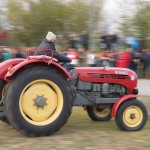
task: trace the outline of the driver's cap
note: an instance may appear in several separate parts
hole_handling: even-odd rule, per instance
[[[56,35],[53,33],[49,31],[46,36],[46,39],[49,41],[56,39]]]

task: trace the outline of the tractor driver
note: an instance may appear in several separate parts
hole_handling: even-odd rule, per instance
[[[51,56],[52,56],[52,50],[53,52],[53,57],[57,59],[59,63],[60,62],[63,63],[63,67],[70,73],[71,70],[75,70],[73,66],[72,66],[70,62],[72,61],[67,57],[66,56],[61,54],[57,52],[55,47],[56,35],[50,31],[49,31],[46,36],[46,37],[41,43],[38,47],[38,51],[36,51],[35,55],[43,55],[43,52],[41,51],[45,51],[46,55]]]
[[[55,58],[60,62],[65,62],[63,63],[71,62],[71,60],[67,57],[63,55],[62,55],[56,51],[55,44],[56,39],[56,35],[53,33],[49,31],[46,36],[46,37],[41,43],[38,47],[38,52],[37,50],[35,55],[41,55],[44,53],[41,51],[45,51],[46,53],[47,54],[45,55],[52,56],[52,52],[50,51],[53,51],[53,57]]]

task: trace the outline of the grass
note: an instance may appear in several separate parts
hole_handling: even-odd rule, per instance
[[[85,110],[84,112],[81,107],[74,107],[72,114],[67,123],[64,127],[52,136],[35,138],[24,137],[23,135],[19,133],[10,126],[0,122],[0,150],[34,150],[32,149],[39,150],[81,150],[79,149],[88,150],[96,150],[98,149],[105,150],[150,150],[150,117],[147,122],[144,128],[140,131],[134,132],[124,132],[118,129],[114,119],[106,122],[94,122],[90,120]],[[150,97],[140,96],[139,95],[138,99],[142,100],[146,106],[150,115]]]

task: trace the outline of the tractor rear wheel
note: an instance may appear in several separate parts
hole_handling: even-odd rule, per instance
[[[48,67],[42,66],[37,66],[25,69],[18,73],[11,81],[8,87],[5,102],[5,109],[6,115],[11,125],[20,132],[28,136],[44,136],[52,134],[61,128],[67,121],[71,113],[72,107],[72,92],[69,85],[68,80],[62,75],[54,69]]]
[[[129,100],[123,103],[119,108],[117,112],[116,119],[115,117],[116,123],[121,130],[128,131],[137,131],[143,128],[147,120],[148,114],[147,115],[147,110],[145,106],[141,101],[135,99],[133,100]]]
[[[111,119],[111,107],[109,106],[104,107],[94,106],[93,107],[89,106],[88,105],[87,110],[88,116],[94,121],[107,121]]]
[[[0,80],[0,99],[1,101],[3,97],[4,99],[4,97],[6,90],[7,82],[5,80],[1,79]],[[9,124],[9,123],[6,117],[4,116],[5,117],[0,117],[0,120],[5,123]],[[1,105],[0,107],[2,107]],[[5,100],[3,100],[3,101],[4,101]],[[3,105],[3,104],[2,103],[2,105]]]

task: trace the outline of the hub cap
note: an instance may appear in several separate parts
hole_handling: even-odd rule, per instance
[[[135,127],[139,125],[142,121],[143,117],[143,114],[140,108],[136,106],[132,106],[127,108],[126,108],[123,114],[123,120],[126,125],[130,127]]]
[[[35,105],[38,107],[44,107],[46,104],[46,99],[42,96],[38,96],[35,100]]]

